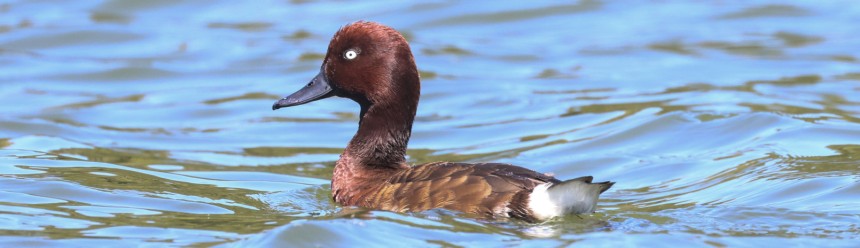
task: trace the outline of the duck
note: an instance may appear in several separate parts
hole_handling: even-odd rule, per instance
[[[360,107],[358,130],[335,163],[331,184],[332,200],[340,205],[397,212],[416,212],[441,208],[493,219],[505,218],[536,222],[566,215],[591,213],[595,211],[599,195],[614,185],[611,181],[593,182],[593,177],[587,176],[566,180],[560,180],[550,175],[510,164],[497,163],[434,162],[413,166],[406,161],[406,153],[420,97],[420,77],[411,49],[406,39],[395,29],[376,22],[358,21],[341,27],[331,39],[318,74],[299,90],[275,102],[272,106],[273,110],[301,105],[335,96],[354,100]]]

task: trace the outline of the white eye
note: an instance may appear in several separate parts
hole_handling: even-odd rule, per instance
[[[357,57],[358,53],[357,51],[353,49],[349,49],[344,53],[344,57],[349,60],[355,59]]]

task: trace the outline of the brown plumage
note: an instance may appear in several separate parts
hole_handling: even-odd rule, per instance
[[[319,74],[307,85],[297,92],[276,102],[273,109],[299,105],[333,96],[349,98],[359,103],[361,110],[358,130],[336,163],[332,180],[333,200],[339,204],[400,212],[443,208],[490,217],[509,217],[532,221],[544,219],[569,213],[592,212],[598,196],[612,186],[612,182],[592,183],[590,176],[564,181],[518,166],[496,163],[479,163],[475,164],[438,162],[409,167],[405,161],[405,154],[420,95],[420,82],[417,69],[408,43],[398,32],[381,24],[370,22],[356,22],[341,28],[332,39]]]
[[[397,171],[384,180],[371,182],[368,189],[338,201],[347,204],[399,212],[408,211],[422,211],[437,208],[445,208],[473,214],[488,216],[503,216],[524,217],[529,215],[524,197],[516,198],[519,202],[513,202],[517,194],[527,194],[537,185],[549,182],[558,183],[557,179],[520,167],[513,166],[508,164],[490,163],[469,164],[465,163],[435,162]],[[342,192],[335,192],[335,199],[340,196]]]

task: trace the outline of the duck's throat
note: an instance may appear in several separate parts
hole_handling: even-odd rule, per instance
[[[407,106],[411,104],[405,104],[398,106],[374,105],[362,106],[361,118],[358,130],[345,150],[343,156],[350,160],[351,164],[380,168],[401,168],[405,163],[405,154],[411,133],[411,129],[415,114],[415,106]]]

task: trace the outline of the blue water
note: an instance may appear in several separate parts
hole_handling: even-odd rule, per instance
[[[517,246],[855,246],[860,236],[860,69],[860,25],[860,6],[851,1],[805,2],[749,1],[583,1],[574,3],[532,2],[510,5],[481,2],[392,2],[219,1],[78,1],[70,2],[13,1],[0,4],[0,246],[189,246]],[[598,213],[564,218],[538,224],[473,219],[456,212],[437,210],[418,213],[395,213],[343,207],[331,202],[329,184],[334,162],[357,128],[358,105],[346,99],[321,101],[295,108],[271,111],[273,101],[300,88],[316,74],[331,35],[344,24],[361,19],[381,22],[402,32],[409,41],[422,76],[422,96],[407,159],[416,164],[435,161],[511,163],[566,178],[588,175],[618,183],[601,198]]]

